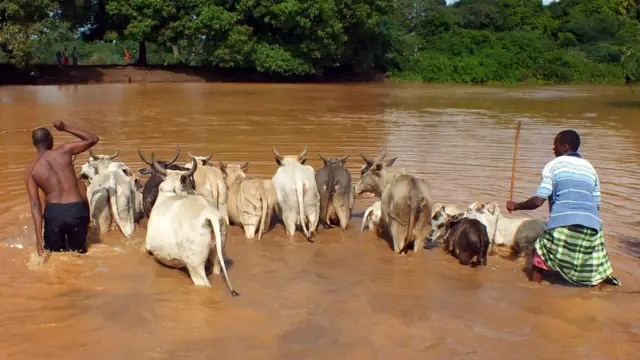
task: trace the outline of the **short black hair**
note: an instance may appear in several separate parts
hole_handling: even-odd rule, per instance
[[[560,132],[557,136],[561,145],[568,145],[572,152],[577,152],[579,148],[581,143],[579,134],[573,130],[565,130]]]
[[[35,129],[32,133],[32,139],[33,145],[37,148],[43,148],[50,149],[53,145],[53,137],[51,133],[48,129],[42,127]]]

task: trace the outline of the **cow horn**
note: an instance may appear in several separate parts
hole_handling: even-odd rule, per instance
[[[71,160],[72,163],[74,163],[76,159],[76,155],[72,155]]]
[[[91,159],[96,160],[98,159],[96,155],[94,154],[92,150],[89,150],[89,155]]]
[[[113,160],[114,159],[119,155],[120,151],[121,150],[117,150],[113,155],[109,156],[109,160]]]
[[[146,158],[143,154],[140,148],[139,147],[138,152],[139,156],[143,162],[150,166],[153,166],[153,163]]]
[[[273,150],[273,152],[276,157],[278,160],[282,160],[283,157],[282,156],[276,149],[274,145]]]
[[[176,153],[173,159],[171,160],[166,163],[168,167],[169,166],[171,165],[179,158],[180,152],[180,148],[178,144],[176,147]]]
[[[304,158],[305,158],[305,157],[307,153],[307,144],[306,146],[305,144],[304,149],[297,157],[299,161],[300,160]]]
[[[373,159],[364,155],[363,153],[360,153],[360,155],[363,159],[368,165],[371,165],[375,163],[375,159]]]
[[[167,171],[156,161],[154,153],[152,152],[151,156],[152,160],[152,166],[155,171],[160,174],[164,176],[167,176]]]
[[[387,149],[385,145],[382,150],[380,156],[379,154],[379,159],[380,161],[384,159],[386,156]]]
[[[197,162],[195,158],[192,158],[192,165],[191,169],[188,170],[185,175],[188,177],[194,176],[192,175],[196,172],[197,166]]]
[[[245,162],[241,164],[240,163],[240,168],[242,169],[246,169],[248,167],[249,163],[249,161],[247,161]]]
[[[195,156],[189,151],[188,150],[188,155],[190,158],[194,158]]]
[[[350,155],[346,155],[346,156],[340,158],[340,160],[342,163],[346,162]]]
[[[324,157],[321,153],[319,153],[319,157],[326,163],[328,160],[328,159]]]
[[[212,157],[213,154],[211,152],[205,159],[206,161],[210,161]]]
[[[228,165],[222,161],[219,161],[219,164],[222,171],[226,173],[226,170]]]

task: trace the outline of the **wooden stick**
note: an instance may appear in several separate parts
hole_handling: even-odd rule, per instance
[[[519,138],[521,126],[521,122],[518,122],[517,125],[516,135],[514,149],[512,164],[511,184],[510,185],[510,193],[509,197],[510,201],[513,201],[513,195],[515,180],[516,172],[517,154],[519,142]]]

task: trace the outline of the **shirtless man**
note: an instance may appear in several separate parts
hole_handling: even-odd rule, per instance
[[[25,169],[25,181],[30,202],[31,212],[35,227],[37,252],[40,256],[44,255],[44,250],[55,252],[68,250],[82,253],[86,252],[86,238],[89,221],[89,211],[84,195],[80,192],[78,182],[72,162],[72,156],[87,151],[99,142],[99,138],[95,135],[68,125],[61,121],[52,123],[57,130],[67,132],[81,139],[63,144],[53,150],[53,136],[47,128],[38,128],[32,132],[32,141],[38,152],[38,157]],[[46,207],[43,215],[38,189],[44,191]],[[43,234],[43,217],[44,219],[44,237]]]

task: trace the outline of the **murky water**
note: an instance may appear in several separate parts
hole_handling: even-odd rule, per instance
[[[466,269],[437,249],[401,257],[371,233],[359,233],[362,212],[374,199],[358,199],[354,219],[347,232],[320,229],[315,245],[306,243],[299,232],[292,245],[279,225],[260,242],[248,243],[239,228],[232,228],[226,254],[231,258],[230,277],[241,297],[231,299],[221,277],[211,276],[213,289],[195,288],[185,273],[160,266],[141,249],[146,229],[138,227],[131,244],[118,232],[109,233],[84,256],[55,253],[43,269],[27,267],[35,242],[23,179],[24,168],[34,155],[29,132],[0,135],[0,243],[0,308],[0,359],[222,358],[263,359],[370,359],[374,358],[499,359],[638,359],[640,355],[640,243],[637,233],[640,190],[640,99],[624,88],[580,87],[512,88],[444,86],[336,85],[233,85],[174,84],[0,88],[0,130],[29,129],[61,119],[93,131],[101,137],[96,153],[121,152],[120,159],[136,169],[142,165],[135,150],[139,147],[167,159],[180,143],[184,162],[188,151],[201,154],[213,152],[214,159],[230,162],[249,161],[251,174],[270,178],[277,168],[270,148],[275,145],[281,153],[297,153],[308,143],[310,165],[319,168],[318,152],[331,156],[350,154],[349,167],[356,178],[362,163],[358,153],[374,155],[386,144],[390,156],[399,156],[396,164],[430,180],[436,200],[463,206],[474,201],[507,200],[516,121],[522,122],[515,197],[522,200],[534,193],[544,164],[552,158],[552,137],[563,128],[576,128],[583,137],[582,153],[598,170],[602,184],[607,245],[616,275],[624,287],[603,292],[544,284],[530,285],[521,270],[523,263],[490,256],[487,268]],[[546,206],[528,214],[533,217],[546,217]],[[69,135],[54,133],[57,143],[72,139]],[[78,157],[77,168],[85,161],[86,155]]]

